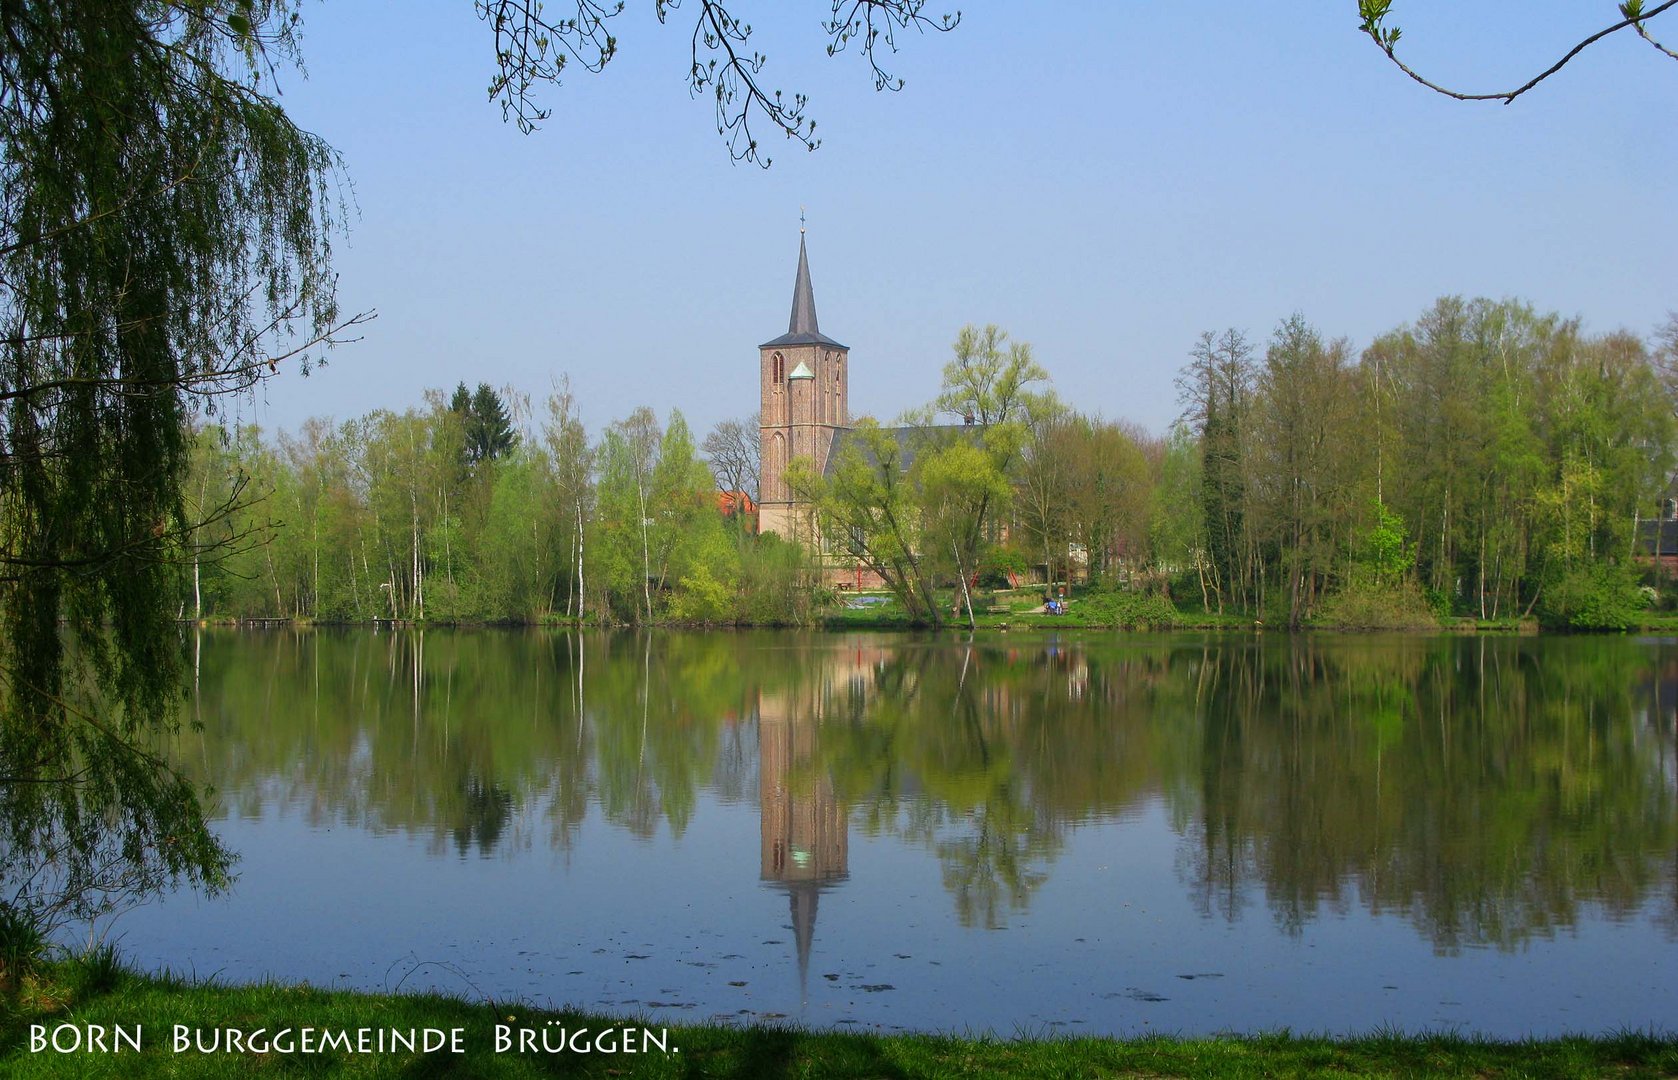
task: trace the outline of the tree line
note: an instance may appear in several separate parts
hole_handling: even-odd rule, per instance
[[[1202,334],[1177,378],[1184,413],[1166,436],[1068,407],[1054,396],[1029,350],[994,331],[962,331],[938,401],[914,417],[919,435],[862,423],[835,468],[797,478],[818,506],[827,543],[876,568],[911,611],[935,622],[944,616],[932,588],[974,576],[995,582],[1035,564],[1049,581],[1086,577],[1107,589],[1157,594],[1180,608],[1252,616],[1287,627],[1324,619],[1343,626],[1425,624],[1441,617],[1538,618],[1550,625],[1578,628],[1625,627],[1649,598],[1638,561],[1639,522],[1660,515],[1674,460],[1678,315],[1649,342],[1625,332],[1588,336],[1577,322],[1518,302],[1448,297],[1359,352],[1345,339],[1330,339],[1298,313],[1283,319],[1262,345],[1237,329]],[[950,429],[930,423],[940,413],[971,425]]]
[[[1410,598],[1439,614],[1495,618],[1532,615],[1562,626],[1623,626],[1638,601],[1637,522],[1658,515],[1674,461],[1673,365],[1678,361],[1678,316],[1667,323],[1653,347],[1628,332],[1585,335],[1577,322],[1512,301],[1465,300],[1441,298],[1412,324],[1380,336],[1357,356],[1345,340],[1329,340],[1297,314],[1279,324],[1262,353],[1238,331],[1203,335],[1180,378],[1187,434],[1172,445],[1178,459],[1161,504],[1184,512],[1161,514],[1157,557],[1180,573],[1190,568],[1207,605],[1262,614],[1294,626],[1328,609],[1354,619],[1374,599],[1387,605]]]
[[[640,409],[591,438],[564,383],[536,410],[525,396],[463,385],[401,413],[383,409],[340,424],[315,419],[271,441],[252,428],[195,430],[188,512],[210,523],[195,531],[179,610],[194,617],[295,617],[336,620],[802,623],[812,618],[822,597],[820,567],[859,564],[876,571],[914,619],[935,624],[959,614],[979,588],[1021,580],[1088,581],[1105,590],[1159,595],[1180,609],[1255,617],[1278,625],[1539,617],[1561,626],[1613,625],[1644,600],[1636,556],[1638,522],[1658,515],[1674,461],[1675,319],[1650,344],[1626,332],[1587,336],[1576,322],[1512,301],[1446,299],[1359,351],[1292,314],[1260,345],[1237,329],[1202,334],[1177,377],[1184,413],[1164,436],[1060,402],[1030,348],[994,326],[960,331],[939,397],[888,426],[862,418],[826,470],[794,460],[788,484],[815,509],[807,535],[760,537],[718,492],[756,492],[756,418],[724,420],[698,445],[682,416]]]
[[[805,562],[792,545],[752,534],[746,516],[727,518],[719,510],[716,485],[680,411],[663,421],[643,407],[591,439],[584,430],[573,394],[562,382],[534,418],[530,400],[480,384],[474,393],[461,384],[451,397],[433,390],[419,408],[377,411],[339,424],[311,418],[294,433],[268,439],[253,427],[200,426],[194,433],[187,510],[208,523],[193,532],[182,568],[179,609],[185,617],[537,622],[551,619],[599,622],[792,623],[805,621],[812,594]]]

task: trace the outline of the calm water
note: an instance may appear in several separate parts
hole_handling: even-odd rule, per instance
[[[1678,1025],[1678,642],[1653,640],[997,635],[974,641],[894,635],[287,632],[201,635],[192,708],[203,729],[180,739],[180,761],[219,791],[219,831],[243,854],[239,884],[222,900],[182,896],[122,915],[114,931],[139,962],[238,981],[267,977],[366,988],[419,988],[638,1012],[663,1020],[788,1018],[817,1025],[1039,1033],[1451,1027],[1502,1035]]]

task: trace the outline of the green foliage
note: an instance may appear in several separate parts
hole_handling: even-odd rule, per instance
[[[0,999],[14,997],[25,979],[39,971],[50,953],[51,945],[39,912],[23,906],[0,902]]]
[[[1035,361],[1030,344],[1010,341],[1008,333],[993,324],[980,329],[970,324],[961,329],[953,346],[954,358],[944,367],[942,388],[935,404],[937,410],[983,429],[1003,467],[1017,451],[1025,422],[1048,405],[1046,394],[1031,387],[1048,380],[1048,373]]]
[[[266,92],[269,52],[295,55],[291,4],[229,0],[147,5],[91,0],[7,4],[0,72],[0,171],[6,195],[0,230],[0,364],[6,450],[0,496],[0,880],[26,891],[30,905],[82,910],[183,882],[213,889],[225,881],[229,856],[206,830],[195,792],[166,766],[156,744],[171,728],[181,669],[176,617],[181,563],[207,554],[191,537],[207,522],[188,515],[189,419],[225,393],[247,390],[285,360],[307,371],[313,345],[329,339],[339,322],[328,260],[335,156],[322,141],[295,126]]]
[[[1252,348],[1241,333],[1231,329],[1216,337],[1207,331],[1191,353],[1191,363],[1180,376],[1179,385],[1199,426],[1201,459],[1199,472],[1200,516],[1203,524],[1206,576],[1220,612],[1226,600],[1245,605],[1250,596],[1251,564],[1244,556],[1247,545],[1247,478],[1244,460],[1252,390]]]
[[[1131,630],[1164,629],[1177,624],[1181,615],[1168,597],[1157,594],[1123,590],[1103,590],[1090,593],[1076,602],[1072,609],[1081,623]]]
[[[906,460],[912,448],[869,417],[857,422],[844,449],[831,465],[829,476],[817,476],[806,459],[796,458],[788,465],[788,485],[815,505],[822,535],[827,543],[878,572],[913,621],[940,622],[943,613],[934,595],[933,569],[923,554],[922,529],[923,499]]]
[[[1633,549],[1632,523],[1650,516],[1674,462],[1673,385],[1661,383],[1662,355],[1624,332],[1587,338],[1576,323],[1517,302],[1444,297],[1408,326],[1376,339],[1353,365],[1344,343],[1323,340],[1297,316],[1282,323],[1256,372],[1240,334],[1203,335],[1180,379],[1188,422],[1199,430],[1200,475],[1190,484],[1168,446],[1160,476],[1171,507],[1151,527],[1163,544],[1155,553],[1183,596],[1200,591],[1208,608],[1225,604],[1287,624],[1311,619],[1330,601],[1357,622],[1411,606],[1406,595],[1381,595],[1413,577],[1437,614],[1504,620],[1525,613],[1558,566],[1620,559]],[[1183,499],[1184,488],[1197,494],[1198,514]]]
[[[1174,425],[1167,439],[1161,461],[1159,482],[1152,487],[1149,515],[1149,544],[1157,564],[1180,574],[1200,571],[1204,558],[1204,504],[1201,498],[1202,460],[1191,431],[1183,424]]]
[[[979,565],[979,585],[996,589],[1014,587],[1009,577],[1021,575],[1027,570],[1029,564],[1025,554],[1016,548],[1008,545],[997,545],[988,548],[981,557]]]
[[[669,614],[676,621],[689,624],[706,625],[732,623],[736,620],[737,602],[737,589],[729,583],[717,580],[709,566],[702,562],[695,562],[679,581],[677,589],[670,599]]]
[[[1314,621],[1317,625],[1350,630],[1421,630],[1438,628],[1440,619],[1436,611],[1415,583],[1398,579],[1385,581],[1371,580],[1351,582],[1325,601]]]
[[[1356,567],[1362,580],[1382,590],[1396,590],[1414,564],[1414,556],[1403,520],[1378,499],[1372,503],[1372,520],[1358,543]]]
[[[1624,564],[1596,562],[1569,565],[1555,572],[1546,581],[1536,607],[1540,624],[1548,629],[1583,631],[1625,631],[1636,625],[1646,605],[1635,572]]]
[[[460,382],[450,400],[450,409],[459,420],[463,433],[462,459],[468,466],[496,460],[507,454],[517,445],[519,438],[506,407],[499,394],[486,383],[480,382],[475,392],[469,393],[465,383]]]
[[[134,977],[134,973],[125,962],[115,945],[109,942],[103,942],[73,956],[62,969],[65,979],[78,1000],[113,992]]]
[[[762,626],[807,626],[819,611],[831,606],[833,597],[814,580],[809,553],[799,544],[770,533],[742,538],[740,552],[740,594],[737,612],[739,622]]]

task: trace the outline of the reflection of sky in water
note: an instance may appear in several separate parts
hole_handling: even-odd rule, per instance
[[[932,777],[895,758],[884,773],[856,757],[874,713],[848,714],[883,669],[879,642],[787,650],[782,639],[719,638],[748,659],[757,639],[780,667],[817,665],[817,688],[761,690],[761,721],[672,715],[647,727],[635,686],[611,708],[633,707],[614,751],[592,717],[586,734],[547,698],[496,714],[460,677],[445,723],[413,723],[407,673],[391,662],[384,699],[364,691],[365,727],[331,732],[312,711],[256,715],[248,704],[206,707],[207,731],[187,744],[208,763],[245,760],[236,784],[210,774],[230,812],[217,828],[243,858],[230,898],[179,897],[125,914],[114,930],[138,963],[237,981],[265,978],[374,989],[398,988],[598,1008],[668,1020],[781,1017],[822,1026],[1091,1033],[1458,1028],[1505,1036],[1678,1025],[1678,943],[1672,931],[1678,854],[1655,855],[1665,874],[1611,918],[1592,897],[1593,879],[1518,884],[1499,899],[1454,894],[1475,884],[1450,880],[1438,893],[1459,902],[1454,943],[1427,931],[1423,897],[1363,896],[1367,876],[1408,869],[1346,859],[1364,831],[1325,829],[1292,871],[1268,822],[1294,826],[1326,808],[1406,807],[1406,814],[1365,829],[1383,842],[1445,843],[1411,820],[1433,796],[1393,804],[1402,770],[1430,771],[1428,752],[1406,760],[1407,718],[1363,729],[1330,710],[1320,746],[1256,724],[1238,739],[1165,698],[1168,673],[1203,680],[1205,664],[1087,657],[1079,640],[1033,642],[1022,637],[982,660],[915,642],[914,687],[938,709],[893,729],[905,755],[949,755],[964,766]],[[1590,760],[1635,744],[1639,774],[1581,771],[1586,777],[1656,776],[1644,813],[1673,817],[1670,661],[1631,732],[1617,742],[1568,712],[1559,745]],[[608,767],[653,777],[659,754],[679,753],[698,725],[716,729],[684,829],[619,801],[611,821],[600,806]],[[1384,791],[1305,792],[1303,817],[1280,815],[1268,790],[1293,746],[1303,758],[1385,754]],[[962,693],[1000,712],[1058,695],[1082,708],[1034,729],[1017,714],[982,731],[948,707]],[[812,760],[834,753],[853,784],[886,784],[885,803],[844,802]],[[1553,830],[1558,848],[1590,833],[1599,790],[1585,787]],[[1421,692],[1426,678],[1374,685],[1361,668],[1345,684],[1382,707]],[[1497,774],[1525,776],[1527,751],[1491,744],[1469,756]],[[1509,813],[1507,789],[1490,785],[1440,797],[1473,811]],[[580,821],[565,829],[553,801],[562,773],[588,790]],[[228,685],[248,685],[270,644],[222,637],[252,668],[229,667]],[[1064,722],[1107,740],[1027,755]],[[511,757],[509,747],[576,747],[588,764],[567,774],[555,757]],[[454,785],[444,792],[390,785],[412,760]],[[1096,810],[1034,817],[1058,782]],[[951,812],[937,800],[991,790],[982,810]],[[1475,943],[1477,932],[1526,919],[1500,948]],[[492,741],[514,722],[544,735],[530,743]],[[1200,805],[1216,798],[1223,830],[1209,838]],[[1552,892],[1565,893],[1560,915],[1526,909]],[[1019,888],[973,870],[1009,863]],[[1482,646],[1447,643],[1442,669],[1461,668],[1458,651]],[[353,686],[379,687],[359,653]],[[1507,643],[1493,649],[1566,651],[1578,647]],[[1287,890],[1306,914],[1284,927]],[[1091,745],[1115,756],[1086,774]],[[1019,786],[1014,802],[993,798],[996,787]],[[826,701],[822,722],[809,720],[809,701]],[[1230,842],[1221,863],[1205,845]],[[1537,675],[1516,686],[1537,697]],[[507,670],[533,670],[522,655]]]
[[[603,839],[564,851],[509,846],[488,857],[459,857],[411,836],[306,827],[293,813],[224,823],[224,836],[244,854],[239,885],[228,900],[180,897],[123,915],[116,930],[137,962],[234,980],[262,977],[373,989],[392,987],[602,1008],[670,1020],[779,1015],[819,1025],[991,1030],[1001,1034],[1048,1031],[1365,1030],[1382,1023],[1411,1028],[1454,1026],[1504,1035],[1678,1024],[1678,952],[1643,923],[1591,922],[1513,953],[1481,947],[1443,958],[1400,916],[1370,916],[1358,902],[1321,916],[1291,938],[1260,910],[1233,922],[1195,912],[1174,869],[1180,840],[1157,803],[1127,821],[1076,827],[1026,911],[1012,912],[1001,929],[963,928],[954,917],[937,862],[916,846],[852,834],[849,879],[822,893],[806,987],[801,990],[786,895],[759,878],[757,807],[705,798],[679,844],[667,832],[637,841],[590,814],[582,833]]]

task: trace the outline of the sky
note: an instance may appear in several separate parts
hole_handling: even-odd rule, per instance
[[[969,3],[951,34],[903,34],[888,66],[905,88],[878,94],[860,55],[825,56],[823,0],[734,0],[729,8],[752,24],[766,86],[807,93],[822,145],[812,154],[765,131],[772,167],[731,163],[707,99],[690,99],[684,81],[693,2],[658,25],[651,0],[631,0],[614,28],[620,52],[602,74],[574,73],[538,94],[553,116],[527,136],[488,99],[493,39],[468,0],[345,1],[303,5],[303,72],[278,71],[281,104],[340,153],[351,214],[333,249],[341,307],[378,316],[307,379],[284,369],[237,411],[267,431],[422,406],[425,389],[486,382],[542,400],[566,377],[592,434],[644,404],[663,416],[679,408],[696,434],[757,409],[758,344],[786,331],[803,209],[821,331],[851,347],[851,412],[888,419],[934,398],[958,329],[992,322],[1031,346],[1060,396],[1082,411],[1164,432],[1180,412],[1173,380],[1201,331],[1238,327],[1261,345],[1292,312],[1357,348],[1416,319],[1440,295],[1513,297],[1582,321],[1587,331],[1651,333],[1678,304],[1677,65],[1628,34],[1615,34],[1512,105],[1452,102],[1409,81],[1357,32],[1356,0],[1181,5],[1137,2]],[[1396,0],[1402,55],[1439,81],[1473,91],[1519,84],[1617,16],[1612,0],[1529,0],[1495,3]],[[1678,40],[1678,13],[1650,27]]]

